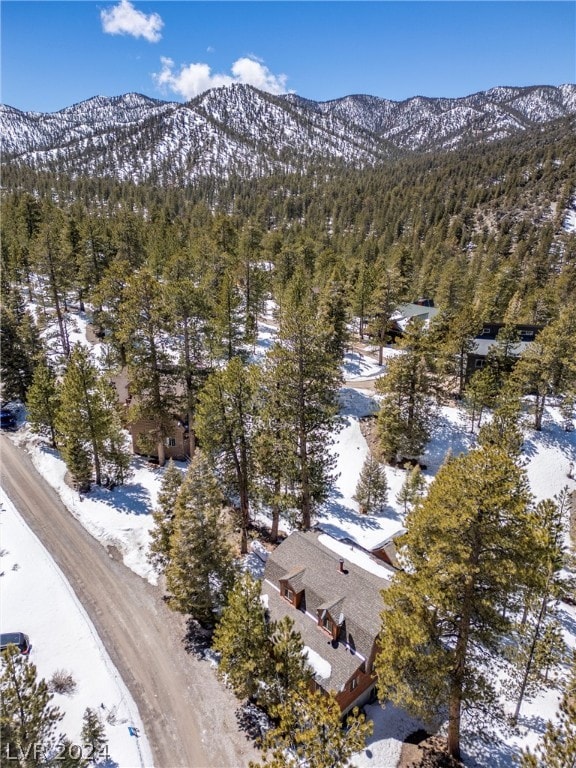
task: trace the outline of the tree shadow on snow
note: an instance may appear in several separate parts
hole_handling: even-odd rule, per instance
[[[467,739],[462,749],[464,760],[464,764],[469,768],[517,768],[520,751],[519,748],[498,740],[478,737]]]
[[[342,367],[346,376],[377,376],[381,373],[385,366],[378,366],[373,360],[367,360],[365,356],[353,351],[348,351],[345,356]]]
[[[475,442],[475,436],[465,431],[466,427],[465,421],[459,418],[459,423],[455,424],[444,414],[440,412],[437,422],[433,429],[431,440],[427,446],[423,461],[434,475],[444,461],[449,452],[455,457],[470,450]]]
[[[119,511],[129,514],[138,515],[147,515],[151,513],[150,500],[150,495],[148,490],[143,486],[139,484],[129,484],[117,486],[112,490],[108,490],[101,488],[93,487],[90,495]]]
[[[349,526],[354,525],[366,530],[377,530],[382,527],[379,519],[386,517],[390,519],[398,519],[395,514],[388,515],[372,516],[359,514],[343,504],[337,501],[333,497],[327,501],[322,510],[319,514],[317,520],[318,525],[327,533],[337,538],[350,535]],[[390,510],[392,514],[394,510]]]
[[[530,427],[528,428],[523,445],[523,453],[529,457],[535,457],[541,448],[559,450],[566,458],[566,469],[568,469],[569,462],[576,462],[576,431],[570,432],[564,431],[561,426],[549,419],[544,421],[542,431],[537,431]]]

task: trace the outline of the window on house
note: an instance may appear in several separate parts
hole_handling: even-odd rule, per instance
[[[520,337],[523,339],[530,339],[534,338],[534,331],[530,330],[524,330],[520,331]]]
[[[331,635],[333,631],[333,623],[329,616],[327,615],[323,618],[322,623],[322,625]]]
[[[485,361],[483,358],[477,358],[475,361],[475,368],[479,369],[484,367]]]
[[[293,591],[286,586],[284,586],[282,592],[283,597],[287,599],[290,603],[294,603],[294,595]]]
[[[165,443],[167,447],[176,447],[176,440],[175,438],[167,437]]]
[[[352,679],[350,685],[350,689],[351,691],[355,690],[358,686],[358,678],[356,677]]]
[[[490,335],[491,333],[491,328],[487,326],[484,326],[481,335]]]

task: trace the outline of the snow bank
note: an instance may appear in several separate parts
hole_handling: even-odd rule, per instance
[[[101,716],[109,743],[110,764],[123,768],[134,768],[153,765],[152,755],[136,705],[104,648],[93,625],[63,574],[36,537],[23,521],[4,491],[0,488],[0,526],[3,550],[0,562],[2,570],[2,631],[22,631],[30,637],[31,646],[30,661],[36,665],[39,676],[49,681],[56,670],[64,670],[72,675],[77,685],[72,695],[55,694],[53,702],[65,714],[56,732],[64,732],[76,746],[81,744],[82,717],[87,706],[95,709]],[[130,735],[129,726],[138,729],[140,738]]]

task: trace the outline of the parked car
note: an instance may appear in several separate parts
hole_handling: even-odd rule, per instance
[[[0,652],[6,650],[8,646],[12,644],[17,646],[23,655],[28,655],[31,647],[28,636],[21,632],[0,633]]]
[[[2,408],[0,411],[0,429],[10,431],[15,431],[17,428],[17,423],[15,414],[10,410],[6,408]]]

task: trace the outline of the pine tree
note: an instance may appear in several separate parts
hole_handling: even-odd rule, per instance
[[[540,502],[534,512],[534,519],[540,530],[538,539],[541,567],[533,573],[532,582],[527,590],[523,615],[516,633],[516,644],[511,646],[511,655],[514,666],[510,690],[516,697],[516,707],[512,720],[517,721],[524,698],[529,698],[555,682],[551,673],[563,660],[565,646],[556,616],[555,604],[565,590],[562,572],[567,563],[566,553],[563,547],[565,520],[570,502],[566,488],[556,500],[547,499]]]
[[[385,595],[386,610],[382,613],[382,628],[379,638],[380,649],[375,666],[378,676],[379,694],[406,708],[427,722],[432,722],[444,711],[448,711],[448,752],[458,760],[460,752],[460,727],[462,712],[472,707],[478,712],[494,706],[496,681],[490,679],[491,670],[485,663],[486,653],[501,653],[500,639],[510,632],[511,620],[504,615],[504,605],[512,612],[520,605],[522,595],[541,559],[538,544],[538,528],[534,525],[525,475],[519,466],[498,447],[488,447],[452,459],[440,469],[425,498],[406,518],[407,533],[402,540],[406,568],[395,576]]]
[[[56,726],[64,716],[57,707],[50,704],[53,698],[44,679],[38,680],[36,666],[20,654],[16,646],[10,646],[2,655],[2,672],[0,676],[1,709],[0,716],[0,736],[3,758],[12,759],[16,765],[28,768],[45,765],[46,757],[54,747],[58,740],[55,735]]]
[[[520,383],[526,393],[533,396],[534,426],[535,430],[541,430],[545,406],[550,396],[557,396],[576,392],[576,323],[574,306],[570,305],[564,308],[556,320],[543,329],[520,357],[514,372],[515,379]]]
[[[238,280],[243,295],[242,300],[244,319],[244,343],[249,344],[255,344],[257,335],[257,318],[263,308],[265,292],[265,273],[258,265],[261,248],[261,242],[263,234],[260,228],[249,222],[243,229],[239,239],[238,248],[238,264],[237,268]]]
[[[380,514],[385,508],[387,501],[388,487],[385,469],[379,463],[371,454],[368,454],[362,468],[356,489],[354,499],[359,505],[360,512],[363,514]]]
[[[266,679],[270,660],[270,636],[260,592],[261,584],[245,571],[237,579],[227,598],[227,602],[214,634],[213,647],[221,656],[218,672],[223,676],[239,698],[253,698],[259,691],[262,681]]]
[[[332,280],[325,288],[320,298],[319,311],[320,321],[326,328],[326,340],[325,349],[332,354],[337,365],[341,364],[349,340],[348,321],[348,303],[343,282],[338,280]]]
[[[49,434],[53,449],[57,446],[56,420],[60,405],[60,395],[55,374],[46,363],[42,362],[36,366],[31,385],[28,390],[26,403],[27,411],[27,417],[33,432],[40,434]]]
[[[401,290],[388,269],[375,268],[374,289],[370,298],[369,307],[371,318],[368,324],[368,331],[370,335],[377,343],[379,352],[378,364],[383,365],[383,348],[391,339],[391,318],[399,303]]]
[[[217,613],[223,608],[225,599],[232,582],[232,555],[226,540],[226,532],[222,517],[222,496],[208,461],[198,449],[191,462],[176,501],[174,527],[171,544],[169,561],[165,572],[170,605],[179,612],[188,614],[209,627],[215,625]]]
[[[441,313],[433,320],[431,333],[437,340],[440,363],[440,375],[447,391],[455,391],[459,399],[464,392],[468,360],[468,356],[475,349],[475,337],[482,327],[477,315],[467,305],[458,311],[452,312],[448,310]]]
[[[559,715],[556,722],[549,721],[546,726],[546,730],[534,753],[528,750],[522,752],[520,763],[520,768],[575,768],[576,764],[576,653],[573,657],[570,672],[560,705]]]
[[[209,346],[208,341],[209,305],[199,277],[195,273],[199,271],[199,266],[190,259],[179,259],[174,260],[166,266],[167,281],[164,287],[165,300],[169,310],[168,314],[173,345],[178,354],[177,374],[184,387],[181,411],[186,414],[190,438],[190,456],[195,451],[195,433],[194,422],[198,393],[209,370]]]
[[[278,621],[273,623],[270,628],[271,644],[271,655],[264,684],[259,693],[259,702],[263,704],[267,710],[272,711],[303,683],[310,684],[312,676],[301,636],[294,628],[294,621],[287,615]]]
[[[289,444],[288,463],[283,467],[286,473],[294,473],[289,479],[292,489],[292,506],[298,510],[298,524],[304,529],[309,529],[316,507],[326,498],[332,479],[331,471],[334,465],[334,458],[328,451],[339,425],[337,396],[341,377],[339,368],[324,347],[324,333],[318,322],[316,302],[305,273],[300,271],[295,274],[282,299],[278,340],[267,353],[262,375],[267,389],[274,394],[268,400],[268,418],[272,428],[276,428]]]
[[[485,364],[491,368],[497,383],[497,389],[501,388],[508,377],[518,358],[518,352],[520,339],[520,335],[515,323],[508,323],[501,328],[497,334],[495,344],[491,346],[486,357]]]
[[[263,740],[264,762],[260,764],[250,763],[250,768],[295,768],[302,765],[312,765],[318,768],[344,768],[350,765],[350,760],[354,754],[364,749],[366,739],[372,732],[372,723],[365,720],[365,716],[356,710],[349,714],[345,729],[342,724],[340,708],[334,695],[318,691],[312,691],[308,685],[301,683],[296,690],[290,692],[284,701],[276,707],[278,726],[266,734]]]
[[[254,492],[255,500],[263,513],[271,515],[271,523],[270,536],[273,541],[277,540],[281,518],[289,519],[296,503],[293,491],[293,487],[298,477],[298,457],[294,447],[293,426],[287,415],[280,383],[276,378],[279,373],[275,360],[267,356],[262,363],[258,389],[256,396],[258,407],[253,443],[254,479]]]
[[[265,385],[260,390],[258,396],[258,414],[253,442],[254,480],[254,492],[255,500],[264,514],[271,514],[270,538],[274,541],[278,540],[279,526],[281,517],[289,518],[293,503],[291,488],[292,479],[298,475],[295,458],[292,452],[291,436],[286,424],[282,424],[274,408],[274,387],[269,388]]]
[[[387,371],[376,383],[376,389],[382,396],[377,425],[380,449],[387,461],[392,462],[419,458],[430,436],[435,414],[432,398],[433,389],[430,356],[425,330],[420,323],[412,321],[408,326],[401,343],[403,353],[389,360]]]
[[[171,358],[169,348],[167,308],[162,288],[149,269],[142,269],[131,277],[124,290],[122,303],[120,307],[121,321],[118,336],[126,351],[131,393],[134,397],[130,407],[130,420],[144,419],[150,423],[149,432],[141,437],[142,447],[157,451],[160,467],[165,464],[165,441],[173,424],[176,407],[175,386],[177,370]]]
[[[212,322],[211,326],[212,338],[211,344],[213,353],[216,358],[223,358],[229,362],[240,353],[243,334],[242,325],[242,299],[230,268],[228,268],[222,277],[212,307]]]
[[[520,424],[522,404],[513,379],[509,379],[499,392],[494,403],[494,408],[491,420],[480,427],[478,434],[478,444],[482,446],[497,446],[512,456],[519,460],[524,440],[523,433]]]
[[[123,485],[130,474],[131,451],[127,443],[127,436],[123,428],[117,394],[114,386],[101,375],[97,383],[97,390],[107,422],[100,456],[102,473],[102,482],[111,489],[118,485]]]
[[[371,295],[374,289],[374,278],[373,267],[364,261],[361,261],[352,296],[352,311],[359,321],[359,336],[362,341],[364,338],[366,319]]]
[[[73,272],[69,268],[69,264],[63,247],[62,236],[65,224],[64,212],[45,199],[42,208],[42,221],[33,242],[31,251],[33,255],[37,272],[45,277],[44,287],[47,295],[42,297],[43,301],[47,298],[56,313],[61,351],[66,359],[70,353],[70,345],[66,319],[67,292],[70,288]]]
[[[82,744],[88,746],[90,755],[89,762],[96,764],[101,760],[103,750],[106,746],[108,742],[106,735],[105,728],[101,721],[97,711],[91,708],[86,708],[83,717],[83,723],[81,732]]]
[[[498,387],[498,382],[493,367],[486,365],[474,373],[467,384],[464,393],[464,405],[470,416],[470,432],[473,433],[475,426],[480,428],[482,420],[485,410],[494,406],[497,397]]]
[[[199,395],[196,419],[196,430],[204,450],[218,466],[227,488],[231,489],[239,504],[241,535],[241,554],[248,552],[248,531],[250,523],[250,493],[252,482],[252,439],[257,409],[256,396],[259,369],[255,366],[245,366],[239,357],[233,357],[226,367],[211,374]]]
[[[169,561],[171,546],[171,541],[174,530],[175,510],[177,498],[182,485],[183,475],[171,459],[164,472],[157,502],[157,506],[152,515],[154,523],[150,533],[150,543],[148,555],[148,560],[159,573],[164,573]]]
[[[420,467],[417,463],[414,467],[410,468],[408,464],[406,467],[406,476],[402,486],[396,497],[396,501],[403,506],[404,514],[413,508],[417,501],[424,496],[426,486],[426,482]]]
[[[94,471],[96,484],[101,485],[107,469],[110,473],[109,478],[114,482],[121,482],[125,476],[128,464],[127,454],[123,447],[124,440],[121,431],[119,416],[116,410],[116,398],[110,385],[100,377],[96,368],[90,359],[88,349],[77,343],[72,351],[60,389],[60,406],[56,420],[56,427],[60,437],[62,455],[74,480],[84,487]],[[87,472],[87,462],[91,469]]]
[[[0,367],[2,382],[2,394],[3,400],[16,400],[25,401],[28,389],[32,382],[34,370],[41,353],[42,347],[38,330],[34,321],[21,299],[20,294],[16,291],[10,291],[0,308],[0,348],[2,352],[0,360]]]

